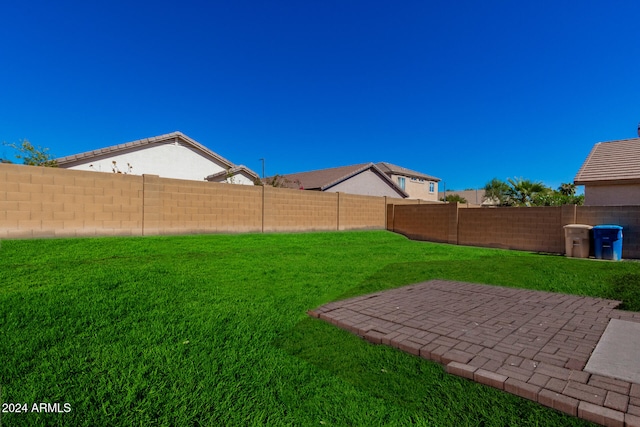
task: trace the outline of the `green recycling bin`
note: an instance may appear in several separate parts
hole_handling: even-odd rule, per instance
[[[622,259],[622,247],[623,235],[622,233],[623,227],[616,225],[598,225],[593,227],[594,249],[594,255],[596,259],[600,259],[613,260],[617,261]]]

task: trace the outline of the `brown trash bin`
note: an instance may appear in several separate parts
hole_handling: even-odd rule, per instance
[[[579,224],[572,224],[564,226],[565,234],[565,253],[567,257],[588,258],[590,250],[590,234],[593,227],[589,225]]]

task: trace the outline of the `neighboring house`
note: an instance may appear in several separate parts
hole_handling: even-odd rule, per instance
[[[395,198],[407,198],[408,194],[395,184],[379,167],[372,163],[365,163],[356,165],[339,167],[277,176],[265,179],[266,184],[273,185],[274,180],[279,181],[275,184],[283,187],[314,191],[335,192],[364,195],[379,196],[385,196]]]
[[[431,201],[438,201],[438,184],[441,179],[418,172],[399,166],[385,162],[380,162],[375,165],[381,170],[395,183],[408,194],[410,199],[419,199]]]
[[[203,181],[227,182],[239,184],[253,185],[259,178],[257,174],[242,165],[238,166],[180,132],[175,132],[167,134],[56,159],[59,167],[69,169],[115,173],[120,173],[140,175],[147,174],[159,175],[161,177]]]
[[[496,202],[489,199],[485,200],[485,189],[476,189],[474,190],[467,190],[457,191],[453,190],[449,191],[446,191],[446,196],[458,195],[466,200],[468,204],[476,205],[489,206],[493,206],[497,204]],[[440,192],[438,196],[438,200],[442,200],[445,196],[445,192]]]
[[[628,139],[596,143],[574,179],[574,185],[584,185],[585,206],[591,206],[640,205],[640,138]]]

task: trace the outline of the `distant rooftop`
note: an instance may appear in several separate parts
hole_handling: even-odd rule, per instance
[[[391,174],[409,176],[409,177],[422,178],[431,181],[439,182],[441,179],[422,173],[405,168],[404,167],[385,162],[380,162],[375,164],[379,169],[388,174],[391,173]]]

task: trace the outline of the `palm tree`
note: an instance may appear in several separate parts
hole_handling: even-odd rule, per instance
[[[562,183],[558,188],[558,192],[563,195],[566,196],[575,196],[576,191],[576,187],[575,184],[571,183]]]
[[[507,194],[509,187],[507,183],[496,178],[494,178],[485,185],[484,189],[485,193],[483,201],[489,201],[500,206],[508,205],[508,198]]]
[[[521,178],[507,180],[510,186],[507,192],[507,196],[512,205],[521,206],[531,206],[534,198],[549,191],[549,188],[540,182],[534,182],[530,180]]]

